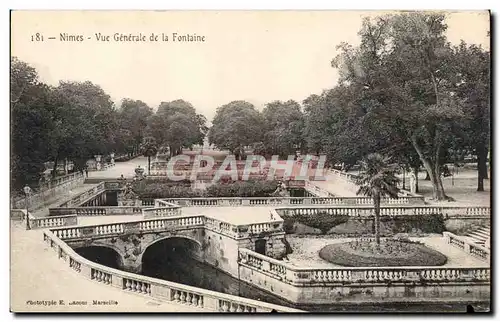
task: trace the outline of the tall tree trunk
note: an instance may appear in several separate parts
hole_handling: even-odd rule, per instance
[[[426,171],[426,178],[425,176],[424,180],[429,181],[431,180],[430,176],[428,171]]]
[[[418,193],[419,191],[418,181],[419,167],[417,167],[413,168],[413,169],[415,177],[415,193]]]
[[[54,163],[54,164],[52,172],[52,178],[55,178],[57,174],[58,158],[58,156],[56,156]]]
[[[404,190],[406,190],[405,184],[405,180],[406,176],[405,167],[403,167],[403,173],[402,188]]]
[[[450,199],[446,195],[443,188],[442,181],[440,177],[439,168],[439,159],[437,156],[439,153],[439,149],[436,149],[436,158],[433,162],[424,156],[423,152],[417,142],[415,136],[411,136],[411,141],[423,164],[425,169],[426,169],[431,181],[433,189],[433,198],[440,201]]]
[[[484,191],[484,184],[483,180],[488,179],[487,162],[487,148],[484,142],[478,142],[476,146],[477,159],[478,175],[478,186],[477,191]]]
[[[150,163],[151,156],[148,156],[148,175],[150,175],[150,167],[151,161]]]
[[[373,197],[374,207],[375,219],[374,217],[375,223],[375,241],[377,245],[380,245],[380,200],[381,198],[379,193],[376,193]]]

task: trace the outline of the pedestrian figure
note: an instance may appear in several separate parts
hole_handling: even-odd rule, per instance
[[[87,179],[88,177],[88,168],[85,168],[85,172]]]

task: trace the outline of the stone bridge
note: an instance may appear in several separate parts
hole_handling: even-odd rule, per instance
[[[187,255],[197,260],[218,268],[234,276],[238,275],[238,249],[243,248],[251,249],[259,253],[275,258],[280,258],[285,252],[283,221],[279,216],[262,223],[239,225],[232,224],[213,218],[201,215],[167,217],[139,220],[130,222],[58,228],[50,230],[58,237],[78,252],[77,250],[92,247],[103,247],[111,249],[118,255],[118,268],[130,272],[137,273],[141,272],[143,256],[150,246],[162,241],[167,243],[170,248],[180,247],[186,256]]]

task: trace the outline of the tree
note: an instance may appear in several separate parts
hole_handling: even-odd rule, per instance
[[[262,113],[264,120],[264,124],[265,130],[264,134],[265,146],[269,148],[272,154],[277,154],[284,156],[294,154],[296,150],[304,148],[303,137],[304,117],[301,110],[301,106],[296,102],[291,100],[285,102],[275,101],[267,104]]]
[[[150,172],[150,166],[151,162],[150,161],[151,157],[156,155],[158,151],[158,146],[156,141],[154,137],[147,136],[149,137],[144,137],[144,138],[140,146],[140,150],[143,155],[148,158],[148,175]]]
[[[467,117],[461,132],[464,134],[460,137],[465,141],[463,145],[474,151],[477,156],[478,174],[478,191],[484,191],[484,185],[483,180],[488,178],[487,159],[490,141],[490,54],[479,46],[473,45],[468,46],[463,40],[459,45],[453,48],[455,63],[452,78],[453,89],[454,93],[464,101],[464,112]]]
[[[209,140],[211,144],[215,144],[219,149],[228,149],[239,158],[242,156],[244,147],[252,145],[254,143],[261,142],[264,126],[264,121],[261,114],[255,108],[252,104],[244,101],[234,101],[217,108],[216,114],[212,122],[212,126],[209,132]]]
[[[341,54],[334,59],[333,66],[340,69],[341,83],[356,87],[363,97],[363,101],[370,101],[375,103],[369,114],[369,123],[386,132],[385,141],[390,143],[396,138],[408,140],[418,155],[432,182],[434,198],[438,200],[450,199],[444,192],[440,173],[447,142],[453,134],[451,130],[455,124],[463,122],[465,115],[463,111],[463,100],[452,93],[453,84],[450,80],[450,74],[453,69],[453,52],[444,34],[447,28],[444,14],[414,12],[397,15],[379,17],[374,20],[365,19],[359,34],[361,38],[361,45],[355,48],[346,44],[340,45]]]
[[[110,96],[100,87],[87,80],[86,82],[61,82],[55,90],[55,104],[58,110],[55,114],[56,130],[53,136],[53,151],[54,169],[56,169],[59,160],[67,158],[72,159],[77,165],[84,165],[86,160],[97,154],[107,154],[113,150],[118,132],[117,114]]]
[[[157,112],[150,120],[147,131],[148,135],[153,136],[160,145],[165,145],[169,146],[171,157],[181,153],[183,147],[191,147],[196,144],[203,144],[203,140],[207,132],[206,121],[205,117],[201,114],[197,114],[195,109],[190,103],[183,100],[177,100],[169,102],[162,102],[158,108]]]
[[[381,128],[370,123],[372,111],[376,103],[372,100],[364,99],[362,92],[356,86],[349,84],[339,84],[335,88],[325,91],[320,95],[312,95],[304,101],[306,119],[304,132],[309,149],[316,153],[321,152],[325,153],[331,165],[342,163],[345,170],[356,164],[365,154],[383,149],[385,141],[381,138],[385,133]]]
[[[133,152],[139,151],[139,146],[143,140],[145,135],[145,131],[152,113],[152,109],[147,104],[140,100],[123,99],[119,111],[118,109],[119,126],[121,130],[127,130],[128,133],[122,132],[127,135],[124,139],[130,142],[130,138],[131,136],[133,147]]]
[[[37,184],[45,167],[44,163],[50,157],[52,145],[51,137],[56,126],[54,122],[55,109],[53,102],[54,97],[52,89],[39,81],[37,72],[34,68],[12,56],[11,61],[10,88],[11,130],[11,178],[12,186],[17,190],[27,184]]]
[[[373,200],[375,216],[375,236],[376,244],[380,245],[380,207],[381,197],[386,197],[397,198],[399,189],[397,187],[399,180],[396,176],[396,172],[397,166],[389,163],[389,159],[379,154],[375,153],[367,156],[365,160],[361,161],[361,170],[356,180],[356,183],[359,187],[357,194],[362,194],[371,197]]]

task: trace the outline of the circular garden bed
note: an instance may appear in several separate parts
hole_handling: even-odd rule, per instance
[[[392,240],[381,240],[380,245],[377,245],[374,240],[368,239],[356,240],[348,242],[330,244],[322,248],[318,255],[323,259],[334,264],[351,267],[379,267],[402,266],[440,266],[446,263],[447,257],[441,253],[430,248],[420,243],[408,241]]]

